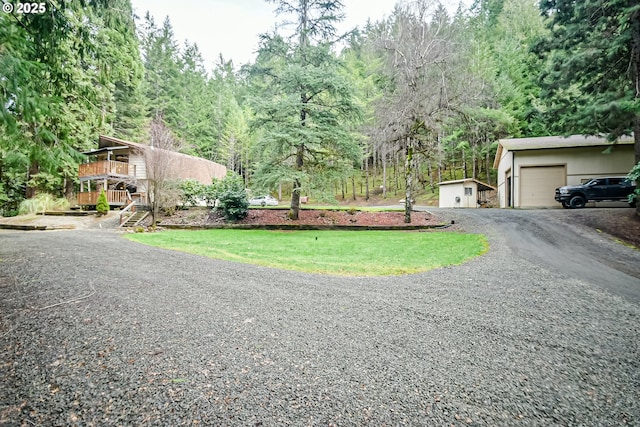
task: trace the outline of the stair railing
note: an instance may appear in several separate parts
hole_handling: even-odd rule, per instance
[[[120,211],[119,218],[119,226],[122,226],[131,215],[135,213],[135,209],[136,201],[134,200],[122,210]],[[126,216],[125,218],[125,214],[129,212],[131,212]]]

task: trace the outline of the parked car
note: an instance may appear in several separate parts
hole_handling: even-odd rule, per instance
[[[269,195],[262,195],[264,196],[260,196],[252,197],[249,201],[249,205],[252,206],[277,206],[278,204],[278,200],[273,197]]]
[[[629,195],[635,191],[635,184],[625,177],[600,177],[593,178],[584,184],[571,186],[565,186],[557,188],[555,192],[555,200],[561,203],[564,208],[583,208],[588,201],[629,201]],[[635,207],[635,201],[629,204]]]

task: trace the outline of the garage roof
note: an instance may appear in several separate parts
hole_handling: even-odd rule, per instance
[[[604,146],[613,144],[605,138],[595,136],[577,135],[573,135],[568,137],[554,136],[527,138],[503,139],[499,140],[500,145],[505,149],[510,151],[533,150],[538,149],[561,148],[596,146]],[[617,140],[617,144],[634,144],[633,136],[623,136]]]

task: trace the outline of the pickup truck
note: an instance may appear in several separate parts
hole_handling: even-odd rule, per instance
[[[561,203],[564,208],[583,208],[588,201],[629,201],[629,197],[635,190],[635,184],[625,177],[599,177],[593,178],[581,185],[567,186],[560,187],[555,190],[555,200]],[[635,206],[635,200],[629,203],[631,206]]]

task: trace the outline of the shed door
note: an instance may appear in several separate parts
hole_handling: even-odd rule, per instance
[[[566,181],[566,166],[530,166],[528,167],[521,167],[520,172],[520,207],[553,207],[558,205],[554,198],[556,188],[565,185]]]

